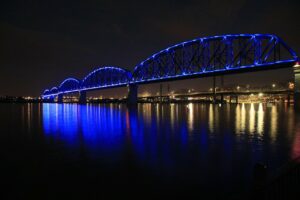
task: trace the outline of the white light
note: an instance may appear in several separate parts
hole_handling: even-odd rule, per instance
[[[300,67],[300,62],[296,62],[294,66],[292,67]]]

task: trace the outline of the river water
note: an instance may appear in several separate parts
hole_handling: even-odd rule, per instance
[[[243,104],[231,105],[191,104],[140,104],[136,107],[128,107],[124,104],[89,104],[85,105],[71,104],[0,104],[0,119],[1,129],[0,140],[2,181],[4,180],[6,193],[12,197],[23,198],[56,199],[65,195],[69,199],[75,198],[86,199],[93,197],[108,199],[118,195],[141,199],[163,197],[182,197],[191,199],[209,195],[211,199],[232,198],[250,190],[252,182],[253,166],[257,163],[264,163],[267,167],[269,176],[274,175],[287,161],[300,156],[300,123],[298,114],[294,112],[293,107],[286,104]]]

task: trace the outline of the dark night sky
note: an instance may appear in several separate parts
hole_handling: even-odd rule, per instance
[[[135,0],[127,1],[99,0],[65,1],[28,0],[18,1],[8,0],[0,2],[0,95],[38,95],[45,88],[57,85],[65,78],[72,76],[82,78],[97,66],[118,66],[131,69],[141,61],[156,52],[173,44],[198,37],[231,33],[271,33],[279,36],[299,54],[300,50],[300,29],[299,16],[300,0],[275,0],[271,1],[259,0],[241,0],[217,1],[185,0],[181,1],[171,0],[149,1]],[[272,73],[272,79],[279,77],[289,79],[292,72],[288,69]],[[269,76],[269,71],[260,77]]]

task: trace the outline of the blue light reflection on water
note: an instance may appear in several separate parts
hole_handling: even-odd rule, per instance
[[[73,104],[43,104],[43,125],[45,133],[45,134],[55,136],[53,137],[58,138],[68,142],[69,144],[73,144],[73,145],[78,142],[77,134],[78,130],[78,126],[77,125],[79,118],[79,114],[77,109],[77,105]]]
[[[263,104],[239,105],[228,105],[224,107],[197,104],[191,105],[174,105],[146,104],[139,105],[135,108],[128,108],[124,105],[112,104],[103,105],[51,104],[43,104],[43,126],[45,134],[68,148],[74,148],[72,152],[81,149],[86,157],[93,160],[100,160],[109,164],[114,163],[122,166],[125,162],[133,163],[143,170],[148,170],[163,177],[174,177],[168,181],[196,180],[197,183],[205,184],[209,178],[212,182],[218,178],[217,184],[223,185],[229,178],[232,183],[239,183],[251,178],[252,166],[257,162],[267,163],[272,168],[278,167],[284,160],[288,160],[290,157],[294,131],[294,117],[289,108],[276,105],[269,107]],[[278,122],[280,116],[281,124]],[[235,173],[240,175],[235,177]]]

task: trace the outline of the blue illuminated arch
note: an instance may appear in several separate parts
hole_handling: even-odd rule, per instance
[[[81,85],[80,86],[80,81],[78,79],[72,78],[68,78],[66,79],[60,84],[58,88],[61,93],[73,91],[77,91],[79,90]]]
[[[58,92],[58,88],[56,87],[52,87],[50,90],[50,94],[57,94]]]
[[[46,98],[64,93],[77,92],[105,88],[123,86],[129,84],[150,83],[155,81],[174,80],[202,76],[216,75],[220,74],[247,71],[251,71],[263,69],[271,69],[279,67],[290,67],[299,59],[295,52],[283,41],[275,35],[267,34],[235,34],[233,35],[224,35],[199,38],[174,45],[156,53],[140,63],[134,69],[133,74],[129,71],[123,68],[106,66],[98,68],[90,73],[81,81],[77,79],[71,78],[66,79],[57,87],[44,91],[42,97]]]
[[[188,77],[192,75],[198,75],[217,72],[220,71],[228,71],[251,67],[260,67],[264,65],[281,64],[279,63],[296,61],[298,58],[295,52],[289,47],[277,36],[268,34],[239,34],[235,35],[224,35],[200,38],[180,43],[165,49],[155,54],[143,61],[134,68],[132,82],[149,82],[164,79],[173,79],[179,77]]]
[[[50,90],[49,89],[45,89],[43,93],[43,95],[47,95],[50,94]]]
[[[84,90],[113,87],[118,86],[127,85],[130,81],[132,77],[131,72],[125,69],[117,67],[100,67],[88,74],[83,80],[81,85],[81,89]]]

